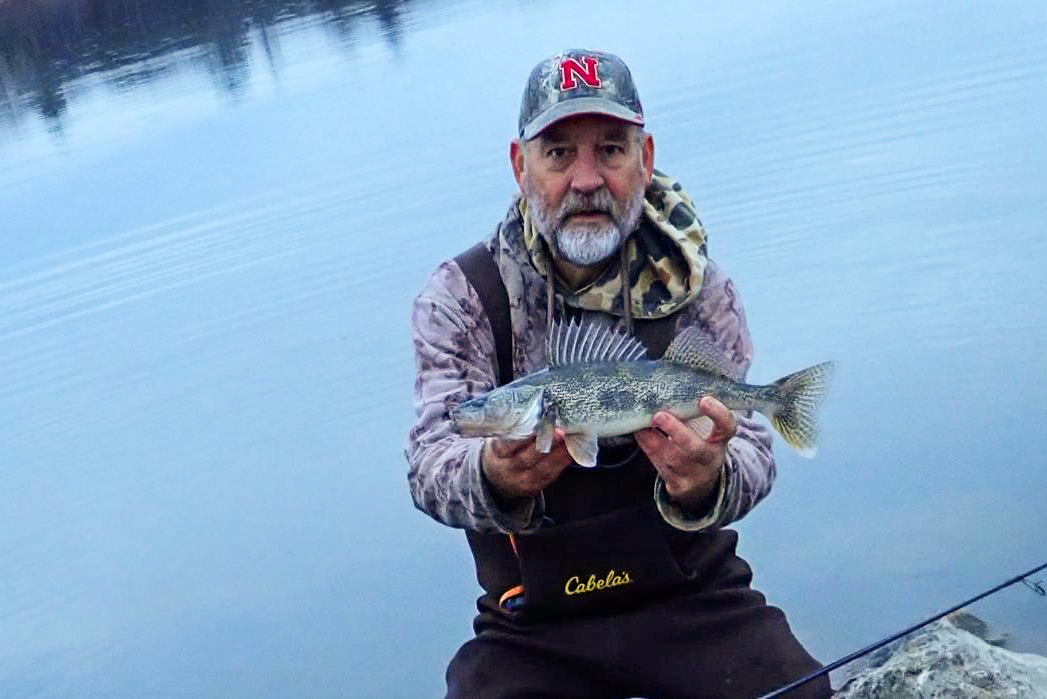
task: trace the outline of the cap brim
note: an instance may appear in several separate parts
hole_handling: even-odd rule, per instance
[[[543,130],[554,123],[567,117],[584,114],[596,114],[605,115],[637,125],[642,126],[644,122],[643,115],[624,106],[602,97],[579,97],[556,103],[533,119],[525,128],[521,136],[525,140],[530,140],[535,137]]]

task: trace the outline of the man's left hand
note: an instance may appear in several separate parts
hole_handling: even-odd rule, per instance
[[[712,423],[712,431],[705,437],[668,412],[660,411],[653,416],[652,427],[635,433],[635,438],[654,466],[665,483],[667,493],[674,502],[686,509],[696,509],[707,500],[717,486],[726,457],[727,443],[735,434],[736,422],[733,413],[721,402],[710,396],[704,396],[699,403],[700,414],[708,417]]]

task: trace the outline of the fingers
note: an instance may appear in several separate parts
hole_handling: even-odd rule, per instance
[[[725,406],[722,402],[710,396],[704,396],[699,403],[699,409],[701,413],[709,418],[713,423],[712,431],[705,441],[709,443],[725,443],[735,436],[737,429],[736,419],[732,411]]]
[[[685,475],[688,466],[694,459],[693,454],[687,451],[674,442],[669,435],[656,429],[647,429],[635,433],[635,439],[664,480],[674,480],[678,477]]]
[[[660,411],[653,416],[652,423],[671,443],[686,452],[692,452],[701,448],[703,441],[696,432],[680,420],[668,412]]]
[[[523,452],[526,448],[534,446],[534,438],[528,438],[516,440],[505,438],[493,438],[488,440],[488,444],[491,452],[495,457],[507,459]]]
[[[635,438],[663,480],[670,496],[682,502],[702,502],[715,486],[726,456],[726,444],[736,431],[734,414],[716,398],[706,397],[699,402],[699,411],[711,424],[711,431],[704,438],[690,426],[666,411],[657,412],[652,419],[652,428],[635,433]]]
[[[491,452],[499,458],[513,458],[517,456],[523,456],[529,452],[540,454],[535,447],[536,438],[533,436],[520,439],[500,438],[487,438],[487,444]],[[566,431],[562,428],[555,428],[553,434],[553,446],[564,444],[566,440]]]
[[[537,451],[534,439],[514,440],[492,438],[487,440],[481,459],[481,466],[488,480],[498,492],[507,497],[532,497],[557,479],[561,473],[572,461],[565,444],[565,432],[558,428],[554,433],[554,447],[548,454]]]
[[[662,441],[667,439],[667,436],[655,429],[645,429],[634,433],[634,437],[639,445],[645,452],[649,454],[657,450]]]
[[[700,434],[693,427],[666,411],[659,411],[652,418],[652,429],[641,431],[635,434],[639,444],[647,451],[663,447],[664,439],[687,454],[696,454],[704,450],[709,445],[725,443],[735,436],[737,429],[736,419],[733,412],[718,400],[710,396],[704,396],[699,403],[699,412],[712,424],[706,434]]]

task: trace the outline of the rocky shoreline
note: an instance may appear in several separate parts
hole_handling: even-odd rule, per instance
[[[960,611],[882,649],[833,675],[833,686],[839,688],[834,695],[837,699],[915,697],[955,697],[967,699],[995,699],[1003,697],[1026,699],[1047,699],[1047,657],[1007,650],[1006,637],[997,635],[981,620],[968,612]]]

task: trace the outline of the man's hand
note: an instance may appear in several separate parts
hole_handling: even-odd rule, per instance
[[[504,499],[532,498],[557,479],[562,471],[573,462],[565,446],[565,430],[558,428],[554,431],[553,449],[546,455],[535,448],[535,438],[515,440],[488,438],[485,443],[481,458],[481,466],[484,474],[496,494]]]
[[[687,509],[697,509],[712,493],[718,482],[726,457],[727,442],[735,435],[736,423],[733,413],[715,398],[704,396],[699,403],[700,412],[712,421],[712,431],[704,438],[686,424],[668,412],[660,411],[654,415],[651,428],[636,432],[635,438],[664,481],[667,493],[674,502]]]

